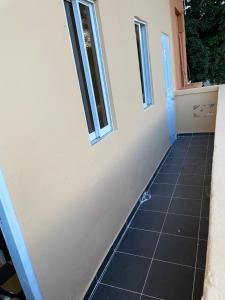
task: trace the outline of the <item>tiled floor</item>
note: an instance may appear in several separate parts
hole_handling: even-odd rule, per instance
[[[214,141],[213,136],[197,136],[178,139],[165,160],[149,191],[152,196],[150,200],[142,204],[133,218],[125,235],[116,249],[113,258],[100,279],[92,300],[149,300],[153,299],[164,300],[200,300],[202,295],[207,244],[210,189],[213,146]]]

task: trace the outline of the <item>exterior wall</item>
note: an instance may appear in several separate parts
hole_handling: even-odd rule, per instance
[[[3,0],[0,5],[1,64],[0,97],[0,167],[3,171],[15,211],[45,300],[81,299],[99,266],[129,213],[167,150],[169,146],[166,104],[163,81],[160,32],[165,32],[171,36],[170,11],[169,0],[152,1],[146,0],[96,0],[101,27],[114,122],[116,128],[113,133],[92,147],[89,139],[76,69],[74,62],[63,4],[62,0],[53,1],[25,0],[21,1]],[[154,94],[154,105],[144,111],[143,107],[137,51],[133,21],[135,15],[148,22]]]
[[[183,90],[176,91],[175,95],[176,115],[177,133],[184,133],[207,132],[215,132],[216,109],[218,93],[218,86],[211,86],[213,87],[197,88],[193,89]]]
[[[184,13],[183,0],[170,0],[171,17],[172,23],[173,38],[174,48],[175,66],[176,82],[176,89],[180,89],[186,86],[188,82],[187,65],[186,45],[185,28]],[[179,18],[178,16],[179,13]]]
[[[225,194],[224,196],[225,179],[224,175],[225,171],[225,139],[224,135],[225,129],[225,101],[224,103],[225,95],[225,85],[219,87],[218,104],[218,108],[216,122],[215,141],[214,145],[213,166],[212,172],[211,195],[210,205],[209,228],[209,234],[207,252],[207,258],[204,288],[204,295],[202,299],[207,300],[214,300],[216,299],[221,300],[225,299],[225,287],[224,283],[225,273],[225,260],[224,256],[225,242],[225,221],[224,217],[225,205]]]

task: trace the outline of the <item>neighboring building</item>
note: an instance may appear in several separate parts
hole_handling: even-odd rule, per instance
[[[183,0],[172,0],[170,1],[171,11],[172,26],[173,34],[174,49],[175,65],[176,87],[178,89],[184,88],[188,83],[187,63],[186,46],[185,28],[184,11]]]
[[[132,210],[167,151],[176,138],[176,124],[173,100],[175,90],[186,86],[188,82],[182,1],[120,0],[76,0],[70,1],[7,0],[1,1],[0,18],[1,43],[0,132],[0,164],[16,215],[31,263],[25,270],[28,280],[22,283],[28,291],[31,283],[30,299],[41,299],[39,287],[44,300],[80,300],[85,294],[103,260]],[[31,264],[34,272],[30,279]]]

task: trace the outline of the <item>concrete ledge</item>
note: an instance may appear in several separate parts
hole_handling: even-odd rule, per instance
[[[217,85],[212,87],[202,88],[197,88],[193,90],[183,90],[183,95],[175,95],[176,119],[176,123],[177,133],[187,133],[210,132],[215,132],[216,109],[218,97],[218,89]],[[212,104],[214,107],[211,111]]]
[[[207,258],[203,300],[225,300],[225,85],[219,87],[218,104],[217,116],[216,120],[215,143],[213,162],[211,193],[210,216],[209,223],[209,236],[207,254]]]
[[[199,88],[188,89],[176,90],[174,93],[175,96],[179,96],[193,94],[207,93],[210,92],[218,91],[219,86],[218,85],[214,85],[214,86],[203,87]]]

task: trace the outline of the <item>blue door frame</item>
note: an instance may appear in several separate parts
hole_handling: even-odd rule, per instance
[[[165,95],[166,93],[167,107],[168,125],[170,142],[172,145],[176,139],[176,133],[175,114],[174,101],[173,90],[172,73],[170,56],[169,37],[167,34],[162,33],[161,35],[162,49],[163,65],[164,77]]]
[[[10,197],[9,193],[2,174],[0,169],[0,226],[11,257],[20,282],[27,300],[43,300],[33,268],[26,248],[20,228]]]

